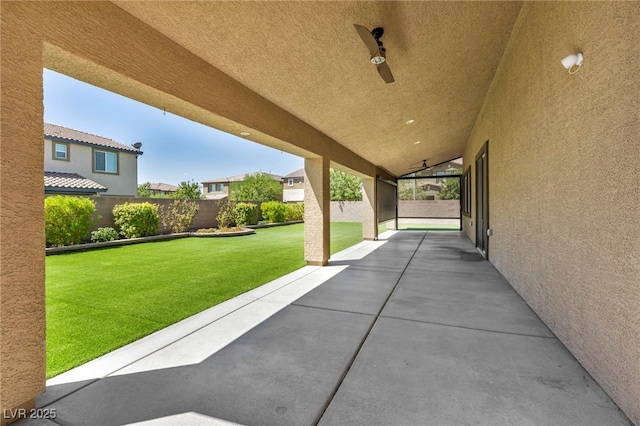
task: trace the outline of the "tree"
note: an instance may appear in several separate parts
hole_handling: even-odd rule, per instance
[[[229,199],[237,201],[253,201],[257,202],[278,201],[282,200],[282,186],[280,181],[274,180],[270,175],[262,173],[255,174],[246,176],[242,181],[231,183]]]
[[[362,179],[350,174],[338,170],[330,169],[330,193],[331,201],[362,201]]]
[[[178,187],[174,194],[174,198],[183,199],[202,199],[202,194],[199,187],[198,183],[193,180],[189,181],[189,182],[185,181],[181,182]]]
[[[152,196],[151,187],[150,189],[151,184],[150,182],[146,182],[139,185],[138,184],[137,193],[138,197],[142,197],[147,198]]]
[[[460,200],[460,178],[442,178],[441,182],[441,189],[438,195],[438,199],[443,200]]]
[[[424,185],[418,183],[417,179],[413,179],[409,180],[398,180],[398,200],[407,200],[411,201],[416,200],[427,200],[427,192]]]

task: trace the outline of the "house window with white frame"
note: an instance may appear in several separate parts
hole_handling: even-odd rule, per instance
[[[69,159],[69,144],[65,143],[54,142],[54,153],[53,158],[57,160],[61,160],[68,161]]]
[[[290,178],[288,180],[288,186],[294,186],[294,179]]]
[[[118,174],[118,154],[113,152],[94,150],[94,171],[102,173],[109,173]]]

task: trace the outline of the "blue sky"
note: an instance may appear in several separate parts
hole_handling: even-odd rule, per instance
[[[142,141],[143,155],[138,158],[138,182],[162,182],[177,185],[182,181],[193,179],[197,182],[222,177],[237,175],[260,170],[280,175],[285,175],[303,167],[303,159],[214,129],[144,104],[52,71],[44,69],[44,121],[106,137],[127,145]]]

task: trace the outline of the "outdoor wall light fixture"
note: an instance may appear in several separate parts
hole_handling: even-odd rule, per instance
[[[569,74],[574,74],[580,69],[583,62],[583,55],[581,52],[576,54],[572,54],[567,56],[561,60],[562,65],[568,70]]]

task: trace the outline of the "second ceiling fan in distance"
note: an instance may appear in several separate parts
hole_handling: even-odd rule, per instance
[[[378,73],[386,83],[391,83],[395,81],[390,69],[386,60],[386,51],[380,38],[384,33],[384,29],[381,27],[377,27],[370,31],[362,25],[354,24],[354,26],[359,35],[369,50],[371,57],[370,62],[376,65]]]

